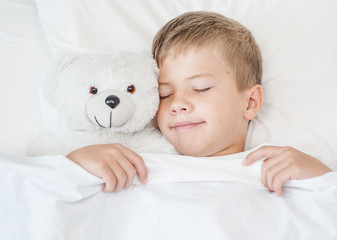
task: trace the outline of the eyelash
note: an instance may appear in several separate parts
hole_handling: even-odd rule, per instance
[[[171,95],[164,96],[160,96],[160,99],[164,99],[167,98],[173,94],[169,94]]]
[[[212,88],[210,86],[209,88],[201,89],[194,89],[193,91],[197,93],[203,93],[208,91]],[[160,99],[164,99],[170,97],[172,94],[165,96],[160,96]]]
[[[206,92],[212,88],[210,86],[209,88],[201,89],[194,89],[194,91],[198,93],[202,93]]]

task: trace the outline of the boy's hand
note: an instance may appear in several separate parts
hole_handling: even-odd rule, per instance
[[[120,144],[104,144],[98,145],[87,146],[76,150],[65,156],[98,177],[102,178],[106,183],[103,189],[103,192],[116,192],[131,185],[136,174],[138,173],[139,179],[144,185],[147,181],[147,171],[143,159],[138,155],[129,149]]]
[[[243,165],[247,166],[254,162],[263,158],[266,158],[262,165],[262,177],[261,175],[262,183],[271,191],[275,191],[278,195],[282,195],[282,187],[285,182],[292,179],[303,179],[310,178],[322,175],[332,170],[325,165],[317,159],[310,156],[293,148],[289,147],[264,146],[247,155],[246,159],[243,161]]]

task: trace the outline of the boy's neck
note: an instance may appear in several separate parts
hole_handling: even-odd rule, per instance
[[[245,141],[242,142],[237,144],[235,144],[218,152],[214,154],[210,155],[210,157],[215,156],[220,156],[233,154],[241,152],[243,152],[245,148]]]

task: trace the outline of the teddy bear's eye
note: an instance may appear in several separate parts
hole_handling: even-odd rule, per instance
[[[127,92],[131,93],[131,94],[135,93],[136,89],[134,85],[132,84],[133,85],[129,85],[127,88]]]
[[[90,89],[89,93],[92,94],[97,94],[98,91],[97,88],[91,86]]]

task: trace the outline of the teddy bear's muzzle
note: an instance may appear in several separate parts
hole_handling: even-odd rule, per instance
[[[91,122],[97,126],[104,128],[117,128],[121,127],[125,125],[129,122],[133,115],[135,110],[135,106],[133,100],[128,96],[116,90],[109,90],[111,91],[106,91],[96,94],[87,100],[86,107],[87,115]]]

